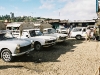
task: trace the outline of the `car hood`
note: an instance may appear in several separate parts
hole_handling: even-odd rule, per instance
[[[56,40],[56,37],[50,36],[36,36],[34,37],[33,37],[34,38],[47,40]],[[32,39],[32,37],[30,38],[31,39]]]
[[[22,46],[26,46],[30,44],[31,44],[31,42],[26,40],[18,39],[7,39],[9,40],[4,40],[0,41],[0,42],[9,44],[13,43],[12,44],[20,45],[22,48]]]
[[[58,37],[60,36],[63,37],[67,37],[69,35],[65,34],[57,33],[53,33],[49,35],[53,36]]]

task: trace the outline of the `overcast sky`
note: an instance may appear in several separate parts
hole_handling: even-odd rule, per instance
[[[0,15],[6,15],[6,14],[10,15],[10,12],[12,12],[16,15],[14,16],[28,16],[39,17],[50,18],[57,19],[61,19],[65,20],[63,19],[69,20],[67,19],[72,20],[90,20],[94,18],[97,18],[96,11],[96,0],[0,0]]]

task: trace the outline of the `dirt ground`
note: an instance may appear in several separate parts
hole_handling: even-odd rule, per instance
[[[19,57],[15,57],[15,60],[12,62],[4,62],[4,61],[0,59],[0,75],[99,75],[100,59],[100,42],[90,41],[91,42],[86,42],[83,40],[68,39],[67,41],[63,43],[59,43],[57,44],[53,47],[47,48],[43,48],[43,50],[41,51],[34,51],[28,54],[27,56],[25,55]]]

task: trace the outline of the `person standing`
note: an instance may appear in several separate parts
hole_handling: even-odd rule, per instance
[[[96,42],[97,33],[97,29],[98,28],[94,27],[93,32],[93,38]]]
[[[86,41],[90,41],[91,35],[91,30],[89,26],[86,31]]]

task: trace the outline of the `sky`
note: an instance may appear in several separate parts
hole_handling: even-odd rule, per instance
[[[10,12],[13,12],[15,16],[28,16],[37,17],[50,18],[54,19],[69,20],[91,20],[95,18],[97,18],[96,11],[96,0],[0,0],[0,15],[6,15],[6,14],[10,15]]]

